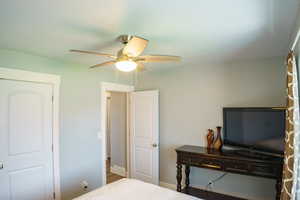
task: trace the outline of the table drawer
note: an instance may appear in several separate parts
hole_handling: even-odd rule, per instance
[[[185,164],[193,166],[208,168],[215,169],[223,169],[223,162],[222,162],[219,160],[211,158],[202,158],[190,156],[182,159],[182,162]]]
[[[250,164],[250,169],[251,173],[258,175],[272,176],[276,176],[277,171],[276,167],[275,167],[268,165],[260,164],[254,163],[256,164]]]
[[[226,161],[224,165],[224,168],[226,171],[238,173],[248,173],[249,171],[248,165],[246,163],[240,162]]]

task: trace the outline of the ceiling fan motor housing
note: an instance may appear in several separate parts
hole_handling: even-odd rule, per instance
[[[128,44],[126,43],[130,42],[128,41],[134,37],[131,35],[127,35],[123,34],[125,35],[120,35],[118,38],[121,43],[124,44]]]
[[[122,61],[129,60],[133,61],[133,60],[130,56],[123,54],[123,48],[118,51],[116,61]]]

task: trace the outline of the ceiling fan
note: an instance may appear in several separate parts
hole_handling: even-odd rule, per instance
[[[111,54],[94,52],[92,51],[76,50],[72,49],[69,51],[73,52],[91,54],[107,57],[113,59],[109,61],[92,66],[89,68],[103,67],[101,66],[115,65],[117,69],[121,71],[128,72],[132,71],[136,69],[140,71],[145,70],[144,63],[151,62],[165,62],[180,61],[181,57],[177,56],[161,55],[141,55],[148,43],[148,40],[137,36],[126,35],[122,35],[117,38],[121,43],[125,45],[121,50],[119,50],[116,56]]]

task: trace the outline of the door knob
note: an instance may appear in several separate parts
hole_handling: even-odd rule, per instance
[[[155,142],[153,145],[152,143],[152,147],[154,147],[154,148],[158,146]]]
[[[1,171],[4,167],[3,163],[0,163],[0,169]]]

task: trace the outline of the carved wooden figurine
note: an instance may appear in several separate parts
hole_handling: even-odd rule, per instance
[[[207,148],[213,148],[214,138],[214,131],[212,129],[208,129],[208,132],[206,138],[207,136]]]
[[[217,128],[217,136],[215,141],[214,142],[213,147],[218,150],[222,150],[221,149],[223,145],[223,143],[221,137],[221,128],[223,128],[219,126],[215,128]]]

